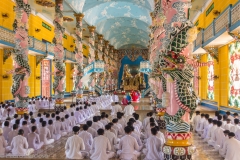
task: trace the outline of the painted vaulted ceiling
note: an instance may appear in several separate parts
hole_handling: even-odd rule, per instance
[[[74,11],[78,13],[82,13],[85,15],[84,19],[88,25],[94,25],[97,29],[97,33],[104,35],[104,40],[109,40],[111,45],[113,45],[116,49],[125,48],[130,48],[134,46],[140,48],[147,48],[148,44],[150,30],[148,29],[152,22],[151,21],[150,12],[152,12],[154,8],[154,0],[64,0]]]

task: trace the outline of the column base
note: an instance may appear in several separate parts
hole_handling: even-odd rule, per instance
[[[175,155],[168,155],[164,154],[164,160],[192,160],[192,155],[177,156]]]
[[[19,115],[24,115],[25,113],[28,114],[28,108],[15,108],[16,113]]]
[[[64,110],[64,107],[66,107],[66,104],[55,104],[54,109],[56,113],[56,111],[60,111]]]

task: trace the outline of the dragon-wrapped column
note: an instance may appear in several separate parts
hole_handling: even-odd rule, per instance
[[[64,105],[64,100],[65,80],[65,71],[64,56],[63,39],[63,35],[65,31],[65,29],[63,26],[63,0],[55,0],[55,16],[53,22],[55,28],[54,30],[55,36],[53,40],[54,46],[54,77],[53,88],[55,97],[56,107],[55,105],[55,110],[61,109]]]
[[[82,36],[83,29],[82,26],[82,20],[84,16],[84,14],[80,13],[78,14],[74,14],[74,15],[76,18],[76,29],[75,33],[76,39],[75,56],[76,62],[77,62],[74,67],[74,76],[73,81],[74,85],[73,92],[77,93],[76,94],[76,98],[82,98],[83,94],[83,82],[81,80],[83,76],[83,59]]]
[[[13,75],[13,84],[11,90],[12,95],[15,99],[16,106],[16,110],[17,114],[22,115],[25,113],[28,113],[28,102],[27,104],[28,99],[28,95],[30,91],[28,84],[28,79],[30,75],[31,72],[30,67],[28,63],[28,50],[29,46],[28,29],[28,21],[31,10],[30,5],[28,5],[28,0],[16,0],[16,4],[15,8],[16,18],[13,25],[13,29],[15,33],[15,46],[13,56],[13,64],[14,70],[10,71]]]

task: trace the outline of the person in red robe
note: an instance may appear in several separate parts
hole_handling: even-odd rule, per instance
[[[128,101],[125,95],[122,100],[122,104],[125,105],[129,104],[128,103]]]
[[[139,100],[139,95],[136,91],[132,91],[131,95],[133,103],[134,102],[140,101]]]

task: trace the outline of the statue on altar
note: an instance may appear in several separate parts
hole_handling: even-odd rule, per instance
[[[131,93],[132,101],[135,102],[139,102],[140,98],[140,93],[137,91],[132,91]]]
[[[131,93],[127,93],[126,98],[128,101],[129,102],[131,102],[132,98],[130,94]]]
[[[123,89],[126,90],[138,90],[140,87],[140,85],[143,85],[143,74],[139,73],[135,74],[137,75],[132,75],[130,72],[130,68],[129,70],[128,65],[125,65],[124,67],[124,71],[122,79],[123,83],[122,82],[123,86]]]
[[[126,96],[124,96],[122,100],[122,104],[124,105],[128,105],[128,101]]]

